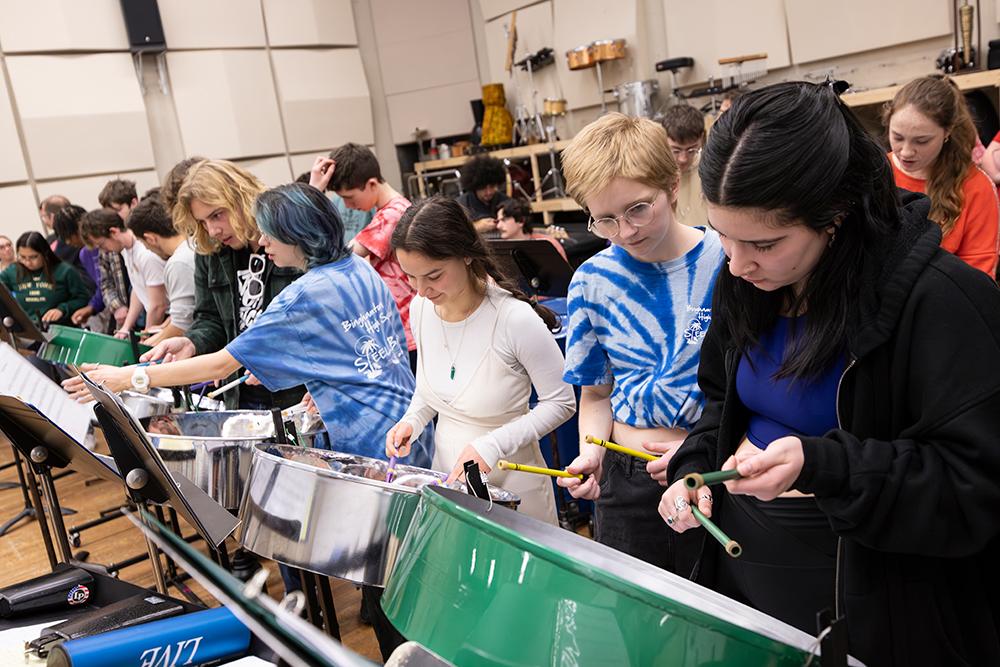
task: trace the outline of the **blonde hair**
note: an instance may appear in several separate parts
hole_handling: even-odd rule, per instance
[[[253,212],[253,206],[257,198],[266,188],[254,175],[226,160],[203,160],[191,166],[177,193],[177,198],[171,213],[174,224],[178,231],[194,240],[195,250],[201,254],[212,254],[218,250],[219,243],[210,238],[204,225],[200,224],[191,213],[191,202],[196,199],[211,207],[221,207],[229,213],[229,222],[235,237],[244,243],[255,241],[260,236]]]
[[[586,209],[585,201],[601,192],[616,178],[630,179],[664,191],[670,195],[679,181],[679,171],[671,152],[666,131],[660,124],[645,118],[632,118],[619,113],[608,113],[582,129],[562,152],[562,165],[569,195]]]
[[[976,130],[964,97],[953,79],[929,76],[910,81],[899,90],[892,101],[884,106],[882,119],[887,132],[893,114],[909,105],[943,129],[946,134],[946,139],[927,179],[926,193],[932,204],[927,218],[938,224],[945,235],[953,228],[964,206],[964,184],[972,164],[971,154],[976,140]]]

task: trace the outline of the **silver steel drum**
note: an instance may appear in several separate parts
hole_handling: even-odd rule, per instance
[[[120,398],[130,413],[138,420],[145,420],[157,416],[168,414],[174,410],[174,398],[171,390],[164,388],[153,388],[146,394],[129,391],[120,392]]]
[[[614,87],[613,93],[619,104],[619,111],[628,116],[639,118],[654,118],[659,108],[659,102],[658,98],[659,88],[658,82],[654,80],[643,80],[624,83]]]
[[[275,434],[271,413],[264,411],[219,411],[178,413],[153,417],[146,428],[150,441],[158,450],[169,470],[181,473],[227,509],[234,512],[239,509],[254,447],[258,443],[273,442]],[[314,423],[312,415],[298,414],[293,417],[300,442],[311,442],[326,430],[321,421]]]
[[[255,449],[246,491],[240,511],[242,545],[251,552],[294,567],[363,584],[384,586],[399,555],[399,548],[408,530],[423,486],[442,485],[447,474],[416,467],[397,465],[391,482],[385,482],[387,463],[376,459],[324,450],[262,444]],[[519,502],[517,496],[503,489],[490,487],[494,503],[515,507]]]
[[[147,394],[130,391],[123,391],[119,395],[125,406],[134,417],[145,424],[153,417],[164,415],[188,407],[183,402],[179,407],[175,403],[173,391],[168,388],[151,388]],[[203,397],[199,400],[198,396],[192,396],[192,403],[197,403],[199,411],[218,411],[224,409],[224,403],[220,401]]]

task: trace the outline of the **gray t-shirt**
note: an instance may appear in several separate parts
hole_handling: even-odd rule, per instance
[[[167,260],[164,270],[164,281],[169,301],[169,312],[172,324],[185,332],[190,327],[193,321],[195,305],[195,287],[194,283],[195,265],[195,254],[187,241],[179,246],[171,257]]]

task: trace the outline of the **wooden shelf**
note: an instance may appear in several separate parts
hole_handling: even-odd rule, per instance
[[[487,152],[490,156],[501,160],[506,159],[523,159],[542,154],[549,153],[550,143],[540,143]],[[417,174],[444,169],[459,167],[474,156],[467,155],[446,159],[422,161],[414,163],[414,169]],[[555,141],[551,146],[555,151],[559,152],[569,144],[568,140]]]
[[[580,206],[571,198],[562,198],[558,199],[553,199],[531,202],[531,208],[533,212],[539,212],[548,213],[553,212],[576,211],[582,210]]]
[[[855,93],[847,93],[840,97],[849,107],[860,107],[883,103],[891,101],[903,84],[868,90]],[[965,91],[989,87],[1000,87],[1000,70],[986,70],[953,76],[953,80],[961,90]]]

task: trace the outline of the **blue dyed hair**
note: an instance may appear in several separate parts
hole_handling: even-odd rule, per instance
[[[302,183],[292,183],[263,192],[257,199],[254,206],[254,214],[259,230],[282,243],[298,246],[305,255],[308,269],[340,260],[349,255],[350,251],[345,245],[343,224],[339,214],[329,199],[318,189]]]

